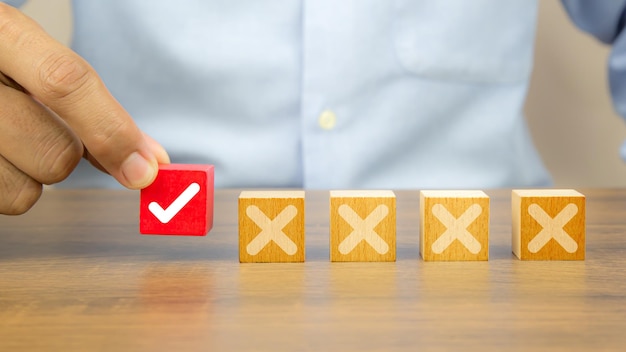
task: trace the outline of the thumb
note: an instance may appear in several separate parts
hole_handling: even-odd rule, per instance
[[[133,187],[132,185],[126,187],[133,188],[144,188],[151,183],[156,175],[145,175],[146,172],[150,173],[153,166],[152,164],[147,165],[148,170],[145,170],[146,166],[142,165],[142,161],[130,160],[127,159],[128,169],[122,171],[122,175],[127,180],[119,180],[123,185],[136,183],[140,186]],[[156,158],[157,164],[169,164],[170,160],[169,156],[163,147],[151,137],[143,132],[143,136],[152,155]],[[106,173],[110,174],[85,147],[84,158],[88,160],[93,166]],[[144,183],[148,183],[144,187]]]

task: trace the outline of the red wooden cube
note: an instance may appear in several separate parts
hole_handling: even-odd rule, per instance
[[[214,188],[214,165],[167,164],[159,166],[159,172],[154,182],[149,186],[141,191],[140,200],[140,234],[147,234],[205,236],[212,227],[213,222]]]

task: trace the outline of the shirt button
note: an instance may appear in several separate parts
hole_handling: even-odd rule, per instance
[[[324,110],[320,115],[318,121],[321,128],[326,130],[330,130],[334,128],[336,124],[336,116],[334,112],[330,110]]]

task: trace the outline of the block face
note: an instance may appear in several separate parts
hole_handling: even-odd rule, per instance
[[[239,258],[241,263],[252,262],[305,262],[305,200],[303,191],[247,191],[240,194],[238,207],[239,219]]]
[[[334,262],[357,261],[396,261],[396,197],[392,191],[330,191],[330,260]]]
[[[512,195],[513,229],[512,237],[513,253],[522,260],[585,260],[585,225],[585,196],[574,190],[513,190]]]
[[[486,261],[489,257],[489,198],[483,191],[421,191],[420,196],[420,254],[425,261]]]
[[[177,235],[204,236],[212,228],[213,222],[214,187],[214,165],[208,165],[168,164],[170,165],[160,165],[157,177],[151,185],[141,191],[140,198],[140,234]]]

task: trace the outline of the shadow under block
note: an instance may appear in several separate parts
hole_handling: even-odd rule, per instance
[[[332,262],[358,261],[379,262],[396,260],[396,195],[391,191],[330,191],[330,258]]]
[[[512,251],[519,259],[526,260],[585,260],[585,196],[574,190],[558,190],[543,189],[539,190],[512,190],[512,221],[513,225],[512,238]]]
[[[239,197],[238,211],[239,217],[239,259],[241,263],[256,262],[305,262],[305,195],[304,191],[242,191]]]
[[[420,254],[425,261],[486,261],[489,257],[489,217],[490,211],[489,206],[490,202],[489,198],[484,192],[475,190],[461,191],[446,191],[431,190],[420,192]]]
[[[159,170],[155,181],[140,192],[140,234],[157,234],[205,236],[212,227],[213,223],[214,191],[214,165],[169,164],[159,166]]]

